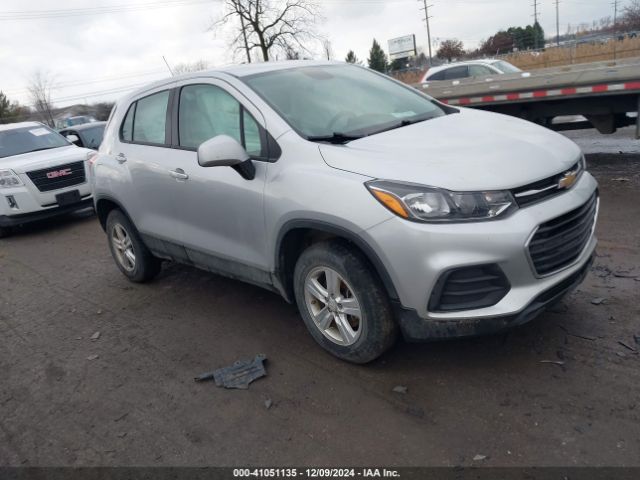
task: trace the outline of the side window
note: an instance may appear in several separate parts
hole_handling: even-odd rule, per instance
[[[202,143],[218,135],[228,135],[235,139],[244,146],[250,155],[259,156],[262,151],[262,146],[260,130],[256,121],[241,105],[235,98],[221,88],[211,85],[192,85],[181,88],[179,107],[179,118],[178,125],[180,146],[191,148],[196,148]]]
[[[469,68],[469,73],[471,77],[478,77],[491,75],[493,72],[488,68],[484,66],[480,65],[470,65]]]
[[[133,120],[135,113],[136,103],[133,103],[130,107],[127,113],[123,123],[121,127],[120,135],[122,140],[131,142],[133,139]]]
[[[469,75],[467,66],[459,66],[461,67],[456,67],[446,70],[445,77],[446,80],[454,80],[458,79],[467,78]]]
[[[262,146],[260,130],[256,121],[244,108],[243,110],[244,142],[245,149],[250,156],[261,156],[262,152]]]
[[[169,95],[169,91],[163,91],[138,100],[135,112],[133,131],[133,142],[140,142],[158,144],[166,144],[166,119]]]
[[[442,71],[440,71],[429,77],[428,81],[438,81],[445,80],[445,75],[446,71],[444,70]]]

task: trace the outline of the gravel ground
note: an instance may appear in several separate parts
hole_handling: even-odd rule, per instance
[[[0,465],[370,465],[435,466],[468,465],[521,466],[640,465],[640,366],[638,353],[640,282],[630,276],[640,276],[640,156],[597,155],[588,161],[601,186],[602,208],[598,231],[600,242],[596,262],[585,283],[562,304],[531,323],[500,336],[418,345],[400,344],[377,362],[364,367],[346,364],[327,355],[314,344],[293,307],[267,291],[178,265],[167,265],[156,282],[146,285],[131,285],[119,273],[109,255],[104,235],[93,215],[79,215],[28,227],[0,244]],[[253,383],[248,391],[231,391],[193,382],[194,375],[265,352],[268,376]],[[407,393],[394,393],[395,386],[407,386]]]

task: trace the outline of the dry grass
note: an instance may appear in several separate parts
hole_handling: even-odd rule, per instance
[[[588,44],[562,48],[549,48],[545,51],[541,52],[519,52],[504,57],[505,60],[515,65],[524,70],[530,70],[576,64],[603,61],[640,56],[640,38],[635,38],[622,41],[610,41],[605,44],[598,44],[594,45]]]
[[[389,74],[398,80],[408,84],[414,84],[420,82],[425,75],[426,69],[419,71],[395,72]]]

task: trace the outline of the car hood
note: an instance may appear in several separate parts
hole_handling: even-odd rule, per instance
[[[460,191],[508,189],[525,185],[559,173],[570,168],[580,159],[581,151],[577,145],[563,136],[535,124],[509,116],[462,108],[459,113],[445,116],[353,141],[345,145],[334,145],[322,144],[320,150],[325,162],[331,167],[380,179],[403,181]]]
[[[94,151],[87,149],[78,147],[74,145],[70,145],[53,149],[27,153],[4,158],[0,158],[0,169],[10,169],[17,173],[25,173],[29,171],[61,165],[68,163],[87,160],[87,153]]]

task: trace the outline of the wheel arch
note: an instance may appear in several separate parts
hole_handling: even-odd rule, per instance
[[[106,226],[107,218],[109,214],[112,210],[117,209],[121,211],[129,220],[133,224],[130,216],[124,207],[116,200],[110,197],[101,197],[96,200],[95,205],[95,209],[101,226],[103,230],[106,230]]]
[[[293,302],[293,272],[298,258],[305,248],[319,241],[331,239],[342,239],[350,244],[362,253],[382,282],[386,292],[391,300],[398,300],[399,296],[391,278],[382,261],[375,251],[362,236],[346,228],[327,222],[316,220],[290,220],[282,226],[277,237],[274,263],[275,267],[274,280],[275,285],[288,302]]]

